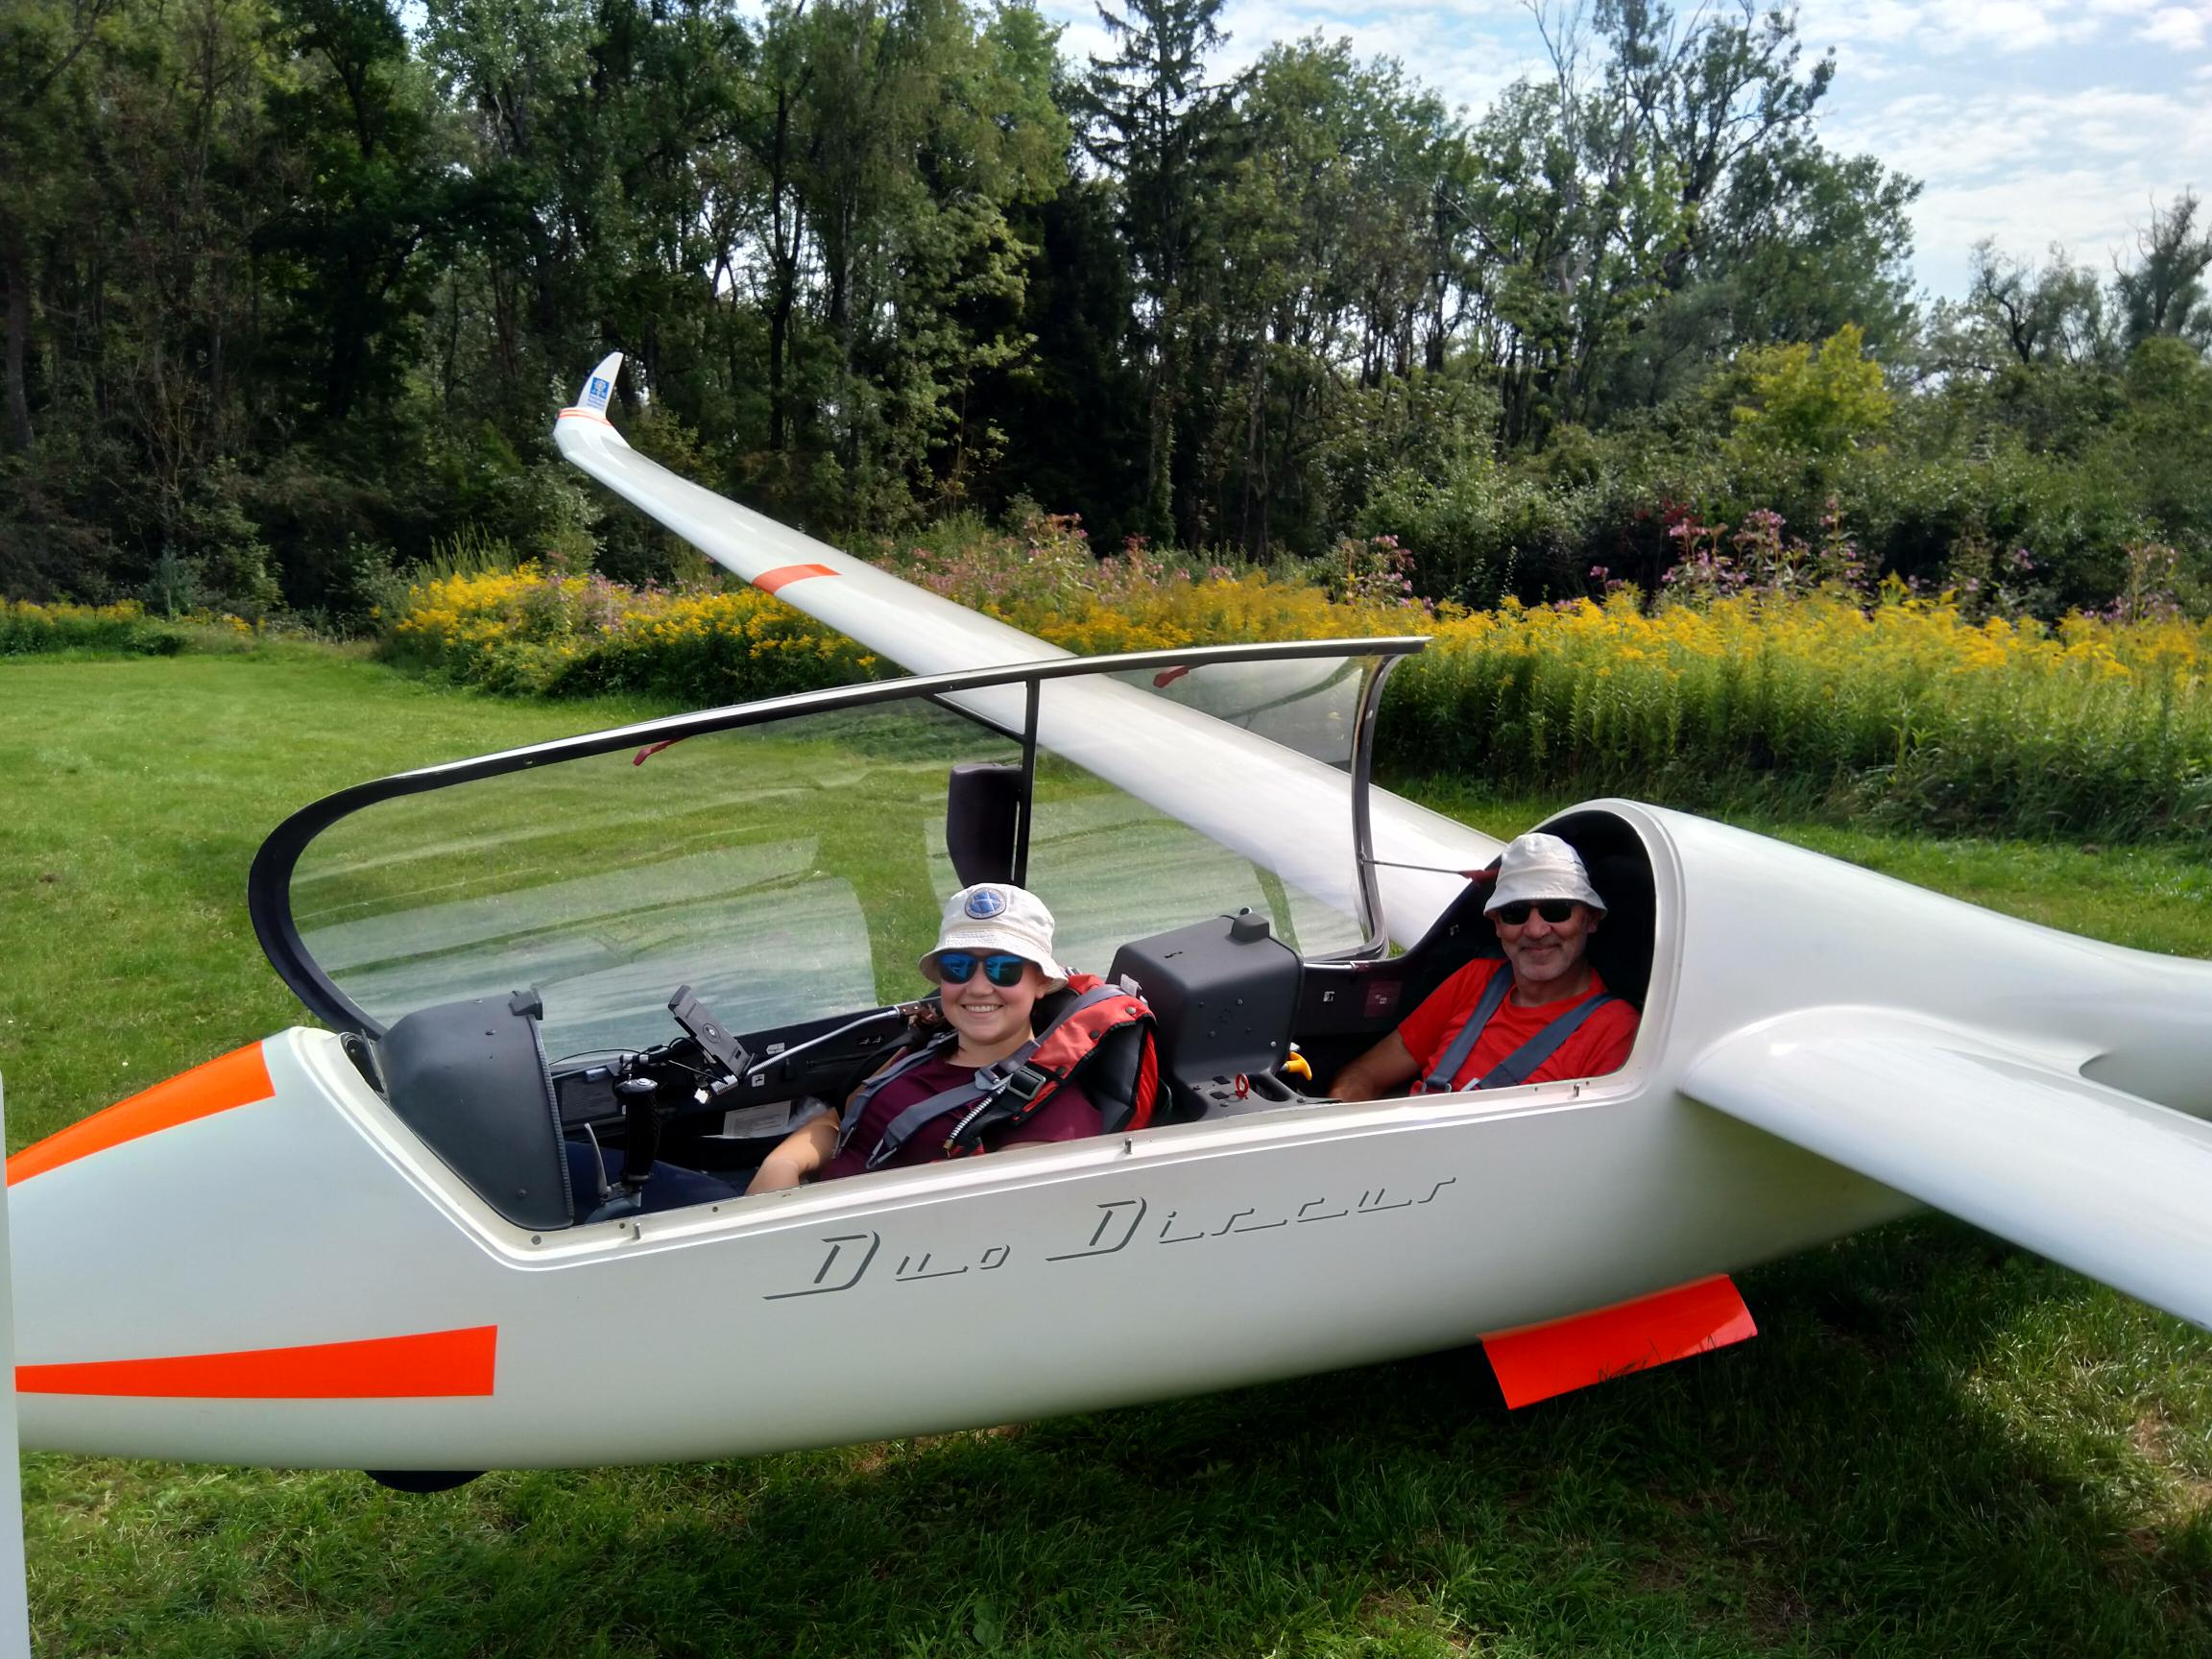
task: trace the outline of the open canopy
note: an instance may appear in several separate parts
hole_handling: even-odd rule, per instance
[[[1383,671],[1423,640],[1391,638],[1208,648],[1046,662],[844,688],[664,719],[399,775],[326,797],[280,825],[254,861],[250,902],[270,961],[312,1012],[331,1025],[374,1036],[417,1007],[537,987],[550,1055],[636,1042],[684,982],[740,1030],[911,997],[946,895],[974,879],[1013,879],[1040,891],[1057,914],[1059,953],[1075,969],[1103,972],[1118,944],[1209,915],[1251,907],[1309,958],[1381,950],[1383,934],[1363,811],[1373,722]]]

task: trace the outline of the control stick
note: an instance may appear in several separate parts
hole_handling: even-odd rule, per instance
[[[654,1171],[661,1136],[661,1122],[656,1104],[658,1082],[650,1076],[637,1076],[625,1079],[615,1085],[615,1093],[622,1105],[624,1127],[624,1165],[622,1185],[633,1191],[642,1188]]]

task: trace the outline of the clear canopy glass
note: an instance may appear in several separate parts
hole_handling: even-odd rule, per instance
[[[1223,912],[1253,908],[1307,956],[1356,951],[1380,932],[1362,896],[1353,804],[1362,720],[1383,654],[1211,661],[1189,659],[995,685],[917,681],[654,724],[625,735],[582,739],[375,784],[295,849],[284,899],[299,952],[286,976],[381,1029],[416,1007],[537,987],[550,1056],[658,1041],[671,991],[684,983],[740,1033],[899,1001],[926,991],[915,962],[934,943],[942,903],[963,883],[947,842],[948,781],[959,765],[1009,767],[1027,779],[1028,819],[1013,852],[1015,872],[1056,912],[1059,954],[1074,969],[1102,974],[1121,944]],[[1034,763],[1024,754],[1034,708]]]

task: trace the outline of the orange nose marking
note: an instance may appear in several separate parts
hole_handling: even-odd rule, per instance
[[[493,1393],[497,1327],[487,1326],[405,1335],[272,1349],[147,1358],[17,1366],[14,1382],[19,1393],[184,1399],[349,1399],[488,1396]]]
[[[232,1108],[272,1097],[275,1092],[259,1043],[184,1071],[39,1142],[6,1160],[6,1181],[12,1186],[49,1170],[116,1145]]]

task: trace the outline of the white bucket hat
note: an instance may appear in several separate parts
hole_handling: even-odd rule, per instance
[[[1046,977],[1046,991],[1057,991],[1067,984],[1066,971],[1053,956],[1054,920],[1043,902],[1023,888],[1002,883],[980,883],[961,889],[946,902],[938,943],[918,961],[921,974],[933,982],[941,982],[934,958],[939,951],[950,950],[1013,953],[1037,966]]]
[[[1601,914],[1607,907],[1591,883],[1579,854],[1558,835],[1529,831],[1512,840],[1502,854],[1493,892],[1484,906],[1485,915],[1513,902],[1548,900],[1576,900]]]

